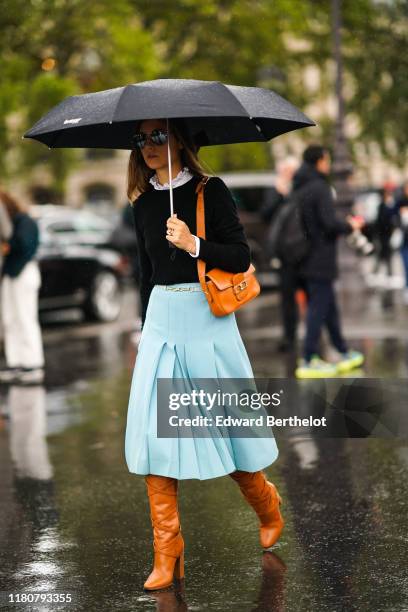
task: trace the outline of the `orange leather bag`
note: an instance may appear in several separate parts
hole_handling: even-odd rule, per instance
[[[255,267],[251,264],[246,272],[234,273],[215,268],[209,271],[205,272],[206,264],[203,260],[198,258],[197,264],[199,281],[208,301],[212,313],[217,316],[225,316],[238,309],[260,294],[260,286],[258,281],[255,276]],[[197,210],[196,214],[197,232],[197,237],[205,239],[206,236],[205,231],[204,192],[204,186],[211,177],[204,177],[200,182],[196,188],[197,198]]]

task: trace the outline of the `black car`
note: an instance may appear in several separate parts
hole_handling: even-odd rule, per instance
[[[39,297],[39,308],[40,312],[77,307],[81,308],[87,318],[106,322],[116,320],[121,310],[124,284],[129,276],[129,260],[117,251],[106,247],[112,231],[112,223],[90,212],[49,205],[33,207],[32,213],[39,225],[40,233],[40,245],[37,254],[41,272],[42,282]]]

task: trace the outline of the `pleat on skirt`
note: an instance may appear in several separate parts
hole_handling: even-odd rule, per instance
[[[274,462],[279,454],[273,433],[268,437],[235,437],[223,436],[158,438],[157,433],[157,378],[212,378],[254,378],[252,368],[236,322],[235,313],[217,318],[211,311],[203,291],[178,291],[166,290],[164,286],[154,285],[150,297],[133,372],[128,405],[125,439],[125,457],[129,472],[142,475],[153,474],[183,479],[211,479],[239,470],[254,472],[266,467]],[[188,287],[201,288],[198,283],[181,283],[170,287]]]

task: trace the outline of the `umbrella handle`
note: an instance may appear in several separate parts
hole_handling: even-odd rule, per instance
[[[172,217],[173,215],[174,208],[173,205],[173,193],[172,182],[171,159],[171,152],[169,142],[170,138],[168,118],[166,118],[167,134],[168,135],[167,139],[168,161],[169,180],[170,194],[170,211]],[[169,248],[174,249],[178,248],[175,245],[168,241]],[[171,260],[173,260],[176,254],[176,250],[171,253]]]
[[[171,215],[172,217],[174,212],[173,201],[173,194],[172,181],[171,160],[171,152],[169,142],[170,138],[169,127],[168,118],[166,118],[167,130],[167,138],[168,160],[168,170],[169,174],[170,200],[170,209]]]

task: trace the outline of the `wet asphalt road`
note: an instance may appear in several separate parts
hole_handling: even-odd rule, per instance
[[[180,511],[186,547],[186,582],[181,592],[145,593],[141,587],[151,568],[152,552],[151,530],[143,477],[129,474],[124,459],[124,434],[129,385],[137,350],[129,334],[134,325],[133,294],[129,294],[124,313],[118,323],[107,325],[59,323],[44,327],[48,377],[44,386],[0,388],[0,572],[1,610],[63,610],[110,611],[157,610],[283,611],[293,612],[408,611],[408,583],[407,566],[408,450],[406,440],[283,438],[279,440],[280,458],[265,471],[281,492],[286,528],[274,551],[262,554],[258,547],[257,518],[242,498],[236,485],[228,476],[208,481],[181,481],[180,486]],[[353,346],[366,352],[367,363],[360,376],[408,377],[408,310],[401,303],[398,292],[378,296],[342,292],[344,328]],[[275,352],[279,330],[274,296],[266,294],[259,297],[256,307],[248,307],[237,317],[256,377],[283,377],[293,371],[294,359]],[[5,604],[5,593],[72,593],[72,604]]]

